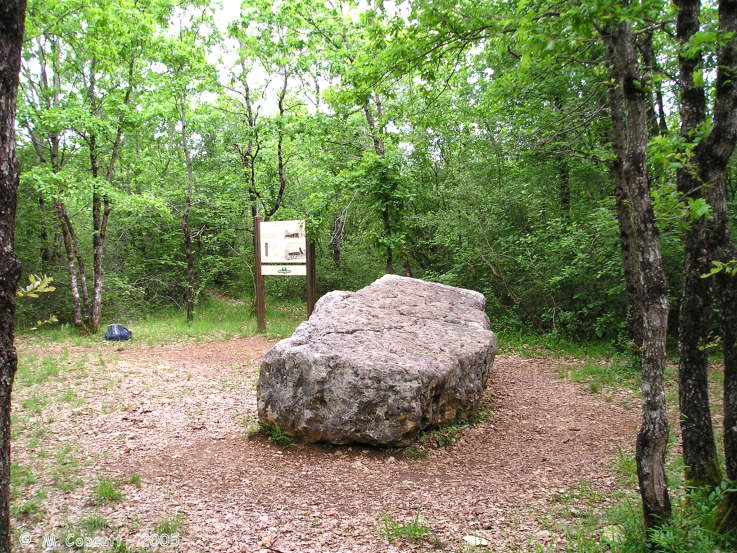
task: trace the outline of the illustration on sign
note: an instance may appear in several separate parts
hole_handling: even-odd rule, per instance
[[[260,242],[262,263],[306,263],[306,238],[303,220],[293,220],[291,221],[270,221],[261,223]]]

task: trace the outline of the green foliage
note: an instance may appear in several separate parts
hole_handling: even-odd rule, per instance
[[[259,423],[257,433],[267,438],[273,443],[278,446],[285,447],[291,445],[294,439],[283,431],[278,423],[271,425],[263,424]],[[249,432],[249,437],[253,437],[256,433],[252,432]]]
[[[211,289],[239,298],[253,297],[252,207],[272,219],[307,218],[309,236],[317,245],[318,291],[360,288],[384,273],[390,249],[397,273],[408,265],[414,276],[482,291],[494,330],[542,333],[575,340],[620,340],[625,328],[626,302],[614,205],[606,98],[608,81],[593,19],[630,18],[637,25],[673,17],[671,5],[650,2],[612,9],[608,2],[561,5],[552,19],[540,3],[411,4],[402,18],[393,6],[314,1],[304,5],[246,0],[221,33],[209,3],[193,0],[176,6],[167,0],[99,2],[77,6],[73,1],[36,2],[28,13],[26,66],[19,103],[19,153],[24,169],[19,194],[17,248],[27,272],[52,277],[60,290],[18,305],[19,328],[37,327],[54,312],[63,325],[71,322],[69,262],[60,230],[59,201],[66,207],[79,252],[70,261],[84,261],[92,282],[92,194],[101,194],[111,205],[103,259],[103,312],[108,322],[130,321],[163,311],[180,318],[187,284],[181,224],[188,174],[181,144],[181,111],[184,106],[194,186],[189,216],[198,304],[195,319],[206,317]],[[710,213],[703,200],[682,197],[674,187],[675,173],[693,159],[693,140],[711,131],[706,124],[691,138],[671,132],[650,139],[649,162],[654,177],[653,191],[671,300],[681,297],[682,229]],[[667,91],[680,46],[657,28],[652,39],[662,72],[652,75],[649,85]],[[708,22],[681,53],[712,55],[727,37],[718,32],[710,9]],[[303,299],[304,279],[268,277],[266,290],[276,299]],[[713,85],[713,59],[701,70],[707,88]],[[99,156],[96,177],[90,166],[93,135]],[[270,334],[283,335],[290,325],[278,323]],[[227,335],[246,332],[224,323]],[[88,89],[92,73],[98,76],[95,90]],[[110,159],[119,130],[118,156]]]
[[[707,273],[701,276],[701,278],[708,278],[712,276],[723,272],[725,274],[731,277],[737,276],[737,260],[731,260],[725,263],[717,260],[713,260],[711,270]]]
[[[19,288],[16,293],[16,298],[38,298],[40,293],[50,293],[55,291],[55,287],[50,284],[53,282],[53,277],[47,276],[48,275],[40,276],[30,274],[28,276],[29,280],[29,284],[23,288]]]

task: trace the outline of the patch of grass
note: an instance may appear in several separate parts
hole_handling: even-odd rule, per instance
[[[77,488],[83,483],[82,479],[79,475],[80,469],[80,463],[76,456],[77,450],[72,444],[67,444],[57,450],[55,454],[55,462],[51,473],[52,479],[52,483],[55,487],[64,492],[69,492]]]
[[[427,536],[432,534],[430,527],[426,525],[421,517],[420,508],[418,508],[412,520],[407,523],[398,522],[395,517],[389,513],[384,513],[381,518],[379,526],[380,532],[390,541],[394,541],[399,539],[420,540]]]
[[[121,323],[133,331],[133,340],[112,343],[115,349],[131,347],[133,343],[156,345],[189,340],[202,341],[223,340],[236,337],[246,337],[257,333],[256,318],[251,306],[251,298],[243,298],[242,302],[234,302],[222,297],[202,296],[197,304],[193,321],[188,323],[184,312],[174,308],[160,310],[137,319],[109,321]],[[290,335],[299,323],[306,319],[306,308],[303,301],[266,297],[267,336],[280,337]],[[82,335],[71,325],[58,325],[41,328],[33,332],[21,332],[22,338],[30,343],[41,345],[55,343],[67,343],[87,347],[98,346],[103,342],[107,321],[95,335]],[[97,364],[103,367],[111,360],[107,356],[97,358]]]
[[[42,489],[38,489],[30,499],[23,501],[19,501],[11,504],[10,508],[10,512],[16,519],[33,517],[35,515],[42,515],[45,511],[43,504],[47,497],[47,492]]]
[[[30,468],[22,465],[16,462],[12,462],[10,468],[10,482],[11,486],[20,486],[25,487],[34,483],[38,480],[33,474]]]
[[[637,482],[637,464],[634,455],[626,452],[620,448],[618,448],[615,464],[615,469],[625,482],[632,484]]]
[[[43,396],[33,396],[27,399],[26,399],[21,402],[21,406],[22,408],[35,414],[40,414],[48,402],[47,398]]]
[[[59,397],[59,400],[69,405],[73,408],[81,407],[85,402],[84,398],[81,398],[74,389],[70,388],[61,393]]]
[[[60,370],[60,363],[63,363],[68,357],[68,353],[59,357],[45,356],[40,358],[36,356],[19,356],[17,372],[15,378],[15,387],[25,387],[44,383],[51,378],[58,377]]]
[[[569,365],[558,368],[558,375],[579,383],[587,384],[590,391],[598,394],[604,388],[620,387],[624,386],[630,389],[636,389],[639,384],[640,367],[638,362],[635,358],[617,357],[612,359],[589,359],[580,364]]]
[[[564,505],[579,504],[585,501],[590,501],[595,502],[600,501],[603,497],[601,493],[588,481],[582,481],[577,488],[554,494],[552,498],[553,501]]]
[[[439,428],[430,434],[438,447],[445,447],[454,443],[460,438],[460,428],[455,425],[448,426]]]
[[[118,501],[123,498],[123,494],[114,480],[103,477],[99,477],[98,481],[93,491],[94,500],[98,503],[109,503]]]
[[[97,531],[107,529],[111,527],[111,521],[98,513],[93,513],[81,519],[78,524],[80,528],[91,534]]]
[[[184,524],[184,518],[179,513],[171,518],[163,520],[154,525],[154,531],[158,536],[180,534]]]
[[[506,354],[512,353],[524,357],[548,357],[553,356],[557,357],[566,356],[580,358],[610,358],[619,356],[622,352],[609,341],[576,342],[554,333],[542,335],[510,330],[503,330],[497,333],[500,345],[499,353]]]
[[[137,488],[141,488],[142,484],[142,479],[140,475],[138,474],[134,474],[129,477],[128,483],[136,487]]]

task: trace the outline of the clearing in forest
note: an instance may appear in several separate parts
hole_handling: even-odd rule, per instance
[[[473,551],[555,550],[566,547],[564,533],[549,526],[549,514],[564,509],[570,519],[601,509],[599,499],[620,484],[613,467],[618,448],[630,450],[639,420],[638,402],[628,390],[595,393],[558,376],[558,369],[572,360],[526,359],[509,355],[497,356],[481,421],[461,430],[451,428],[428,437],[424,447],[402,450],[323,446],[279,446],[264,437],[247,438],[247,427],[253,423],[256,411],[256,382],[260,360],[274,342],[257,336],[214,342],[191,342],[154,346],[102,343],[95,347],[19,344],[21,365],[14,393],[13,494],[15,537],[29,542],[28,551],[41,551],[44,538],[52,537],[64,552],[68,538],[97,537],[89,551],[109,538],[122,539],[129,550],[175,550],[166,540],[178,541],[179,552],[286,552],[471,551],[464,537],[474,535],[490,544]]]

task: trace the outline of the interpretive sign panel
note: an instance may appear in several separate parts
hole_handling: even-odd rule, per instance
[[[275,221],[261,222],[260,237],[260,243],[261,263],[265,264],[270,263],[295,263],[306,264],[307,248],[304,220],[292,220],[290,221]],[[279,274],[306,274],[302,273],[276,273]],[[275,274],[265,272],[263,274]]]
[[[264,276],[306,276],[308,317],[312,312],[316,301],[315,256],[315,245],[306,241],[305,220],[275,221],[264,222],[260,216],[256,215],[254,221],[255,243],[259,245],[255,250],[255,293],[258,331],[264,332],[266,328],[265,311],[265,295]]]

